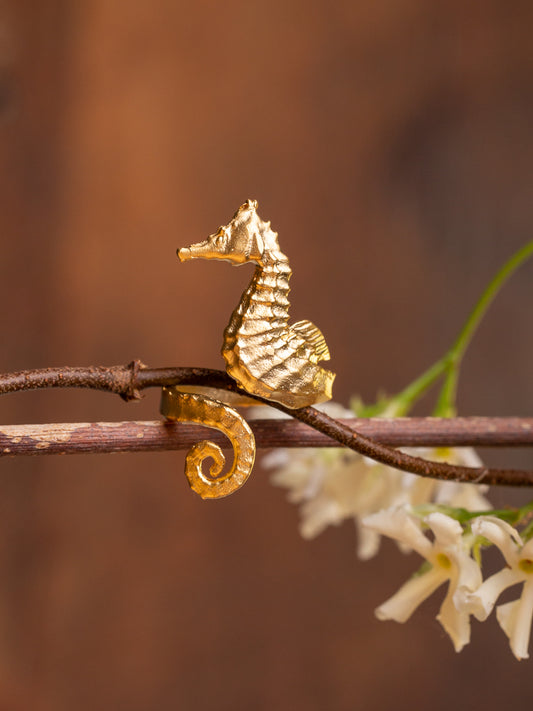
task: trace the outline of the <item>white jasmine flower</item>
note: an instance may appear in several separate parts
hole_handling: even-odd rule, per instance
[[[348,518],[354,518],[357,522],[363,516],[394,504],[399,488],[399,478],[385,467],[379,466],[358,454],[348,458],[340,457],[334,464],[329,466],[326,476],[322,480],[320,491],[312,498],[303,503],[301,510],[302,516],[301,532],[304,537],[309,538],[316,536],[329,523],[339,523]],[[375,549],[371,545],[367,537],[359,548],[359,555],[363,557]]]
[[[309,539],[319,535],[328,525],[338,525],[348,518],[354,519],[358,528],[358,556],[365,560],[376,554],[379,547],[380,535],[360,525],[360,519],[366,515],[394,505],[401,494],[402,476],[400,472],[376,463],[352,451],[333,449],[300,449],[296,450],[276,450],[263,458],[263,465],[275,468],[272,478],[272,482],[289,490],[288,498],[291,502],[300,504],[301,523],[300,532],[303,537]]]
[[[459,596],[459,604],[464,610],[472,612],[479,620],[487,619],[501,593],[509,587],[518,583],[523,583],[522,594],[519,599],[499,606],[496,611],[498,622],[509,639],[511,649],[517,660],[528,658],[528,649],[533,613],[533,538],[524,544],[518,532],[510,525],[495,517],[487,516],[476,519],[472,525],[472,533],[488,540],[499,548],[508,566],[486,579],[478,589],[471,592],[463,591]]]
[[[362,516],[393,505],[401,489],[401,473],[396,470],[383,466],[348,449],[326,448],[275,449],[263,458],[263,465],[274,470],[271,482],[289,490],[288,498],[293,503],[301,504],[301,516],[300,533],[305,538],[314,538],[329,525],[338,525],[347,518],[353,518],[359,528],[358,555],[365,559],[372,557],[378,550],[380,535],[360,526],[359,521]],[[333,417],[353,417],[352,412],[335,403],[326,403],[319,407]]]
[[[389,502],[382,500],[380,506],[368,507],[361,512],[360,516],[376,512],[383,508],[406,506],[413,507],[432,502],[458,508],[465,508],[472,511],[481,511],[493,508],[490,503],[483,495],[490,487],[465,483],[440,481],[435,479],[399,471],[388,466],[378,465],[370,460],[365,460],[379,467],[380,475],[386,480],[386,486],[389,493]],[[445,462],[456,465],[479,467],[483,464],[473,448],[404,448],[403,452],[432,461]],[[362,539],[368,539],[372,532],[357,520],[360,544],[359,558],[366,559],[378,552],[380,534],[372,533],[377,539],[369,555],[361,555],[361,550],[367,550]],[[398,541],[399,549],[407,553],[411,550],[407,544]]]
[[[407,505],[416,506],[434,501],[438,503],[478,510],[491,509],[490,504],[481,494],[487,487],[451,482],[443,482],[406,473],[376,462],[348,449],[325,448],[321,449],[303,448],[299,449],[277,449],[263,457],[263,465],[273,470],[272,482],[289,490],[288,498],[293,503],[300,504],[300,534],[309,539],[319,535],[328,525],[338,525],[347,519],[353,519],[357,529],[357,553],[360,559],[369,559],[378,552],[381,537],[378,532],[362,525],[361,519],[380,510]],[[472,448],[419,448],[404,451],[424,458],[471,466],[481,466],[481,462]],[[351,417],[353,413],[336,403],[327,402],[319,408],[336,418]],[[277,416],[278,411],[271,408],[253,408],[253,412],[264,418],[264,409],[271,411],[269,415]],[[411,550],[405,545],[400,544],[402,551]]]
[[[441,481],[412,474],[404,474],[404,484],[406,492],[406,503],[415,506],[431,502],[458,508],[465,508],[471,511],[482,511],[491,509],[492,505],[483,495],[490,488],[486,485],[481,485],[466,483]],[[483,463],[474,449],[469,447],[436,447],[434,448],[415,448],[403,450],[407,453],[432,461],[443,462],[459,466],[482,467]]]
[[[422,531],[420,521],[403,509],[378,512],[362,520],[364,525],[382,534],[390,537],[416,551],[430,563],[431,567],[428,571],[413,577],[404,584],[397,593],[376,609],[376,616],[382,620],[394,620],[402,623],[408,620],[417,607],[445,582],[449,582],[448,590],[437,618],[450,637],[457,653],[470,641],[470,630],[469,613],[456,608],[454,600],[457,591],[472,591],[478,588],[481,583],[481,573],[479,567],[469,554],[469,542],[464,538],[462,526],[455,520],[439,512],[430,514],[424,520],[434,535],[433,543]]]
[[[302,536],[309,539],[319,535],[328,525],[338,525],[348,518],[354,519],[358,534],[357,553],[360,559],[367,560],[378,553],[380,541],[380,533],[361,525],[361,518],[381,510],[406,505],[416,506],[436,499],[437,503],[468,508],[472,510],[490,509],[490,503],[484,498],[475,485],[450,482],[443,482],[406,473],[376,462],[350,450],[301,448],[297,449],[274,450],[263,458],[263,465],[274,470],[271,482],[289,490],[288,498],[293,503],[300,504],[301,523],[300,530]],[[433,450],[409,450],[414,454],[431,458],[463,463],[462,450],[450,450],[451,454]],[[410,550],[406,545],[401,545],[402,551]],[[474,450],[469,450],[476,457]]]

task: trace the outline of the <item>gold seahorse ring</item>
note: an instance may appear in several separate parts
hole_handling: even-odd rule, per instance
[[[329,360],[330,356],[323,334],[313,323],[305,320],[289,325],[289,280],[292,273],[287,258],[280,250],[277,233],[272,230],[269,222],[265,222],[257,215],[257,200],[247,200],[237,211],[231,221],[202,242],[178,250],[178,257],[182,261],[199,258],[229,261],[235,265],[251,262],[257,264],[253,277],[225,329],[222,350],[228,374],[247,392],[282,404],[289,408],[298,408],[329,400],[332,395],[332,385],[336,374],[318,365],[320,361]],[[162,415],[181,421],[192,421],[225,431],[217,417],[229,417],[222,408],[227,409],[245,423],[238,413],[218,401],[202,399],[182,401],[183,393],[168,387],[163,393]],[[232,477],[240,477],[232,491],[242,485],[249,473],[243,479],[237,461],[237,449],[234,439],[244,436],[242,427],[232,441],[235,451],[235,461],[231,471],[219,480],[203,478],[199,461],[206,456],[213,456],[216,464],[219,460],[204,449],[187,460],[187,475],[191,481],[190,471],[195,467],[196,477],[204,484],[191,486],[202,495],[211,498],[228,495]],[[242,450],[249,452],[250,442],[248,437]],[[176,399],[176,406],[170,405]],[[205,483],[215,481],[220,484]]]
[[[234,457],[232,467],[227,474],[220,476],[225,463],[225,458],[219,446],[206,440],[199,442],[190,449],[186,457],[185,472],[191,488],[204,499],[224,497],[234,492],[244,484],[252,470],[255,458],[255,439],[253,433],[245,419],[226,404],[203,395],[180,391],[178,387],[164,387],[162,391],[161,412],[167,419],[182,422],[192,422],[219,430],[228,437],[233,447]],[[202,470],[202,462],[209,457],[213,459],[209,475],[205,475]]]

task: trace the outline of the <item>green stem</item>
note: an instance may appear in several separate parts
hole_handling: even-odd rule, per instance
[[[463,508],[452,507],[441,504],[428,504],[417,506],[413,509],[422,518],[434,512],[441,512],[457,520],[463,524],[467,523],[478,517],[487,516],[496,517],[512,525],[518,525],[533,512],[533,501],[532,501],[520,508],[497,509],[478,511],[473,511]]]
[[[431,366],[420,376],[392,399],[392,404],[391,409],[394,412],[386,413],[390,416],[399,417],[405,416],[410,410],[414,403],[441,375],[447,371],[449,358],[447,354]]]
[[[433,415],[440,417],[450,417],[455,415],[455,402],[460,362],[480,322],[502,285],[523,262],[533,254],[533,242],[532,240],[511,257],[496,274],[481,296],[449,351],[402,391],[391,398],[385,398],[372,405],[362,407],[358,404],[357,415],[361,417],[398,417],[405,416],[419,397],[445,373],[446,378],[440,393]]]
[[[369,405],[363,406],[359,399],[352,398],[351,406],[357,417],[403,417],[408,413],[414,403],[442,374],[446,372],[448,365],[448,356],[446,355],[427,369],[424,373],[411,383],[402,391],[391,397],[380,397],[376,403]]]
[[[522,537],[525,542],[529,541],[533,536],[533,521],[532,519],[525,527],[521,532]]]
[[[435,416],[447,417],[455,415],[455,405],[460,363],[465,352],[477,328],[490,305],[502,286],[521,264],[533,255],[533,241],[530,241],[514,254],[500,269],[484,291],[471,313],[453,345],[443,360],[447,362],[446,369],[447,375],[438,399],[437,405],[434,412]]]

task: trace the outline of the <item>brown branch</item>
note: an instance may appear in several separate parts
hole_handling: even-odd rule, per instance
[[[30,370],[4,374],[0,374],[0,394],[4,394],[27,390],[50,388],[78,388],[95,389],[119,394],[123,399],[128,400],[140,399],[141,395],[135,385],[138,372],[143,366],[142,362],[137,360],[126,366],[121,365],[106,367],[100,366],[51,368]]]
[[[59,454],[137,452],[187,449],[201,439],[207,438],[222,447],[227,447],[229,443],[218,431],[193,424],[158,421],[138,422],[65,423],[0,426],[0,456]],[[351,418],[338,421],[343,425],[380,443],[392,446],[514,446],[533,445],[533,419],[472,417],[448,419],[429,418],[365,419]],[[290,419],[257,419],[250,422],[258,448],[291,447],[336,447],[339,443],[324,434],[296,420]]]
[[[127,400],[139,399],[141,390],[147,387],[159,387],[165,385],[196,385],[214,387],[251,396],[238,388],[234,381],[224,372],[209,369],[189,368],[172,368],[148,369],[139,361],[134,361],[128,366],[47,369],[0,375],[0,394],[22,390],[51,387],[77,387],[98,389],[116,393]],[[496,469],[461,467],[438,462],[432,462],[408,455],[371,439],[363,434],[311,407],[290,410],[276,403],[267,402],[272,406],[319,431],[338,443],[375,460],[402,470],[438,479],[515,486],[533,486],[533,472],[508,469]]]

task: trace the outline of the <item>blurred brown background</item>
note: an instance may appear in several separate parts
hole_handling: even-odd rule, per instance
[[[223,329],[252,271],[215,263],[178,264],[174,249],[202,238],[228,220],[244,198],[258,198],[263,219],[271,219],[293,268],[292,315],[314,320],[326,334],[337,373],[335,399],[345,402],[356,391],[371,400],[377,389],[398,390],[444,352],[480,291],[503,261],[533,235],[533,66],[531,2],[390,0],[373,3],[348,0],[197,1],[13,0],[0,2],[0,142],[2,371],[50,365],[124,364],[136,357],[151,365],[222,366],[219,351]],[[442,591],[405,626],[376,622],[372,609],[398,588],[418,563],[391,547],[367,565],[355,561],[353,527],[346,525],[306,544],[297,534],[297,514],[258,466],[246,487],[227,501],[204,503],[187,490],[180,453],[2,460],[0,479],[0,710],[313,709],[509,708],[531,695],[531,663],[515,661],[495,620],[473,625],[473,642],[458,656],[434,618]],[[462,414],[530,415],[533,398],[530,264],[505,288],[476,337],[465,363],[459,391]],[[2,423],[156,418],[157,392],[135,405],[98,392],[50,392],[5,395],[0,402]],[[531,452],[484,453],[488,462],[533,466]]]

